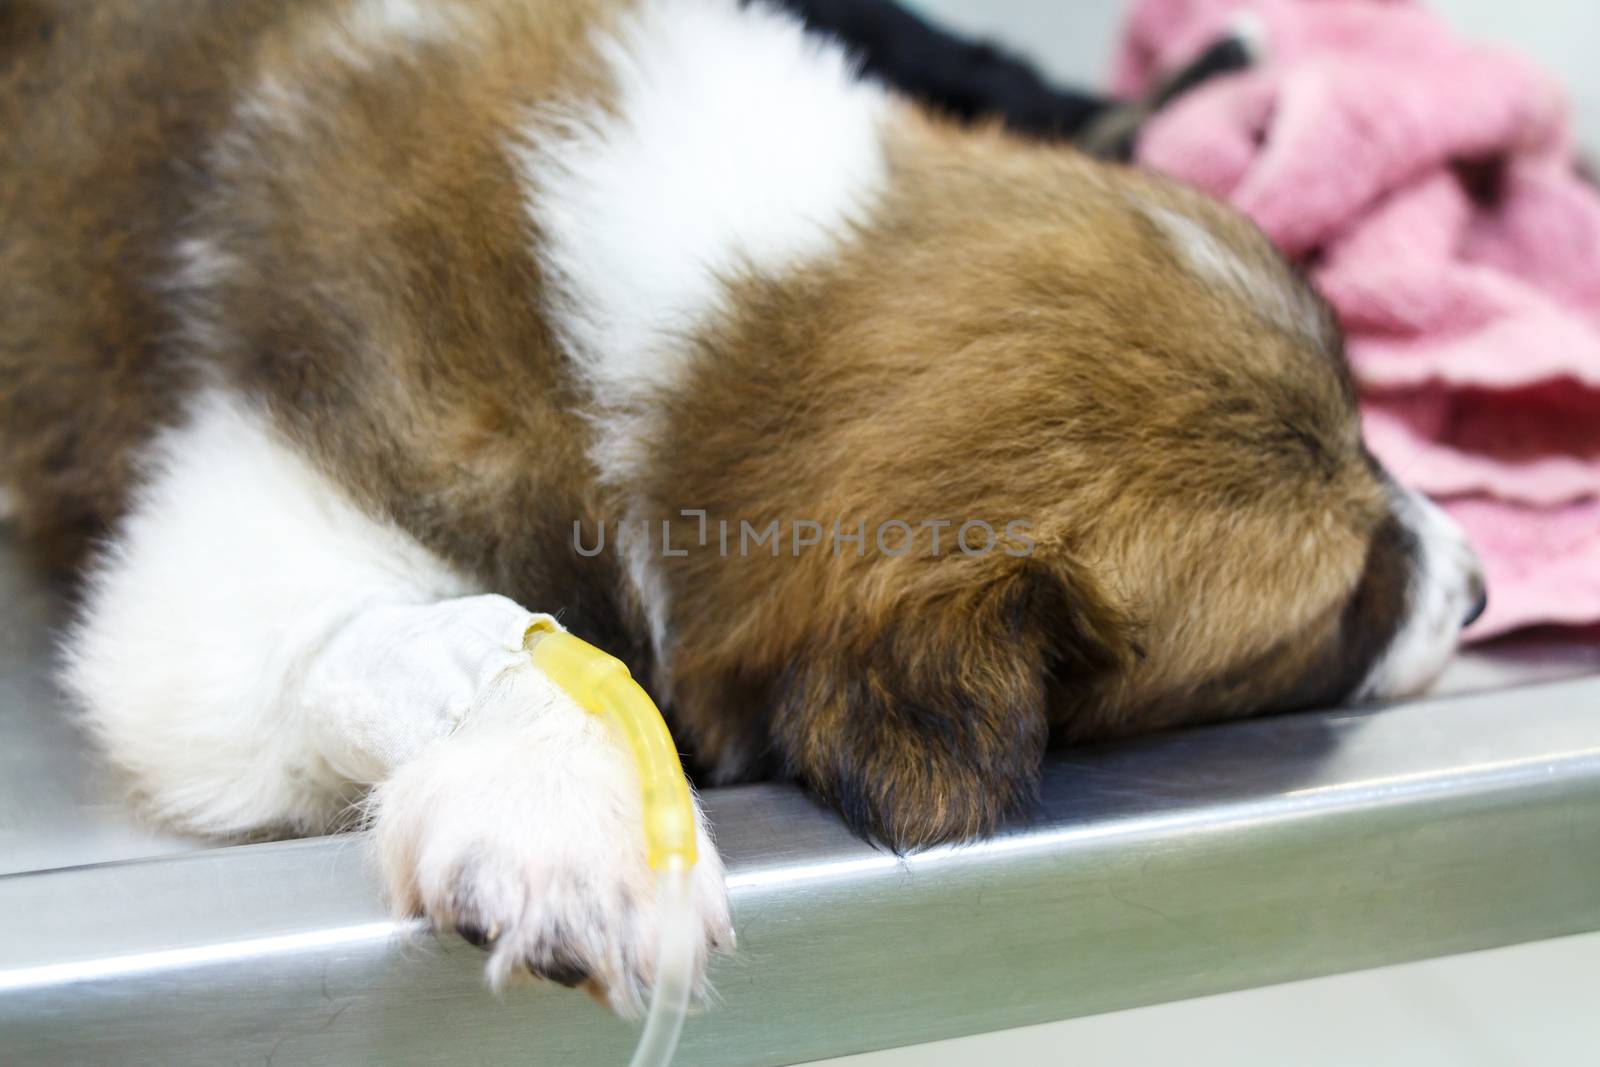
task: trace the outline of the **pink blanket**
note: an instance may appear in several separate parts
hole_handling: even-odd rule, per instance
[[[1253,217],[1287,253],[1306,265],[1347,326],[1370,446],[1399,478],[1439,498],[1471,534],[1486,562],[1491,593],[1489,610],[1468,636],[1481,638],[1537,623],[1585,624],[1600,620],[1600,193],[1577,176],[1566,99],[1549,77],[1517,55],[1459,38],[1440,19],[1412,0],[1135,0],[1115,78],[1119,89],[1138,92],[1219,37],[1242,10],[1253,12],[1266,36],[1267,59],[1259,69],[1204,87],[1158,116],[1141,137],[1139,160],[1229,201]]]

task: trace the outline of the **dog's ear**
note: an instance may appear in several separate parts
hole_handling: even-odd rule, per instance
[[[921,580],[915,593],[895,599],[887,612],[862,611],[795,656],[772,690],[771,742],[787,774],[810,785],[858,831],[898,851],[990,834],[1006,816],[1032,806],[1049,731],[1048,705],[1056,686],[1111,670],[1126,657],[1125,629],[1095,590],[1065,571],[1026,560],[1004,560],[998,567],[949,565],[940,580]]]

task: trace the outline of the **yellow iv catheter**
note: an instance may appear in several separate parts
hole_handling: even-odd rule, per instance
[[[700,934],[694,905],[692,871],[698,859],[694,813],[689,786],[670,733],[654,703],[621,661],[543,620],[531,626],[523,642],[537,666],[587,712],[604,717],[626,745],[637,768],[642,794],[643,831],[648,865],[657,873],[659,930],[654,990],[643,1030],[629,1067],[667,1067],[674,1053],[688,1006]]]

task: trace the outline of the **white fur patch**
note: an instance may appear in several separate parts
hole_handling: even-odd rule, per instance
[[[175,267],[170,288],[184,292],[205,290],[219,286],[239,269],[238,258],[223,250],[219,243],[208,237],[190,237],[181,239],[174,246]]]
[[[421,43],[447,35],[459,13],[452,5],[441,0],[354,0],[343,16],[342,21],[350,39],[357,44],[383,45],[396,39],[410,43]]]
[[[615,87],[611,109],[589,104],[533,121],[518,155],[529,181],[529,211],[543,239],[540,251],[559,288],[558,322],[577,362],[606,404],[626,404],[674,383],[686,354],[683,335],[701,325],[722,304],[724,279],[745,270],[783,272],[831,249],[849,222],[870,206],[885,178],[879,128],[884,97],[879,89],[856,81],[843,51],[804,34],[798,22],[758,6],[741,9],[735,0],[641,0],[639,11],[599,47]]]
[[[453,37],[472,24],[463,8],[446,0],[353,0],[346,7],[308,25],[299,44],[302,49],[320,51],[359,71],[368,71],[415,53],[421,46]],[[250,91],[241,96],[235,112],[239,118],[293,133],[300,132],[307,116],[316,112],[312,99],[316,86],[290,84],[271,73],[262,76]]]
[[[244,124],[259,123],[268,127],[291,132],[299,132],[305,115],[314,112],[314,107],[305,91],[296,86],[291,86],[275,75],[268,74],[261,77],[250,90],[240,97],[235,109],[235,117]]]
[[[216,392],[201,396],[187,424],[158,440],[147,457],[149,480],[93,574],[81,620],[67,639],[65,680],[106,750],[134,779],[159,817],[202,832],[235,833],[282,825],[323,829],[335,818],[352,791],[326,758],[323,727],[293,698],[298,682],[326,641],[361,611],[381,605],[427,603],[478,591],[401,531],[371,519],[275,435],[260,414]]]
[[[691,350],[686,338],[723,308],[726,280],[743,272],[782,273],[828,253],[875,201],[887,178],[879,128],[888,100],[880,88],[858,81],[842,49],[804,33],[796,20],[758,5],[743,7],[735,0],[642,0],[616,33],[597,43],[614,88],[609,104],[579,101],[532,116],[514,153],[526,178],[528,210],[552,288],[551,316],[575,365],[591,387],[601,418],[596,460],[604,479],[626,488],[637,467],[654,396],[679,382]],[[659,656],[663,654],[666,604],[649,560],[636,543],[630,555],[631,574],[650,618]]]
[[[179,239],[173,246],[171,270],[163,286],[179,312],[176,340],[198,352],[214,352],[223,347],[226,331],[214,295],[240,268],[239,259],[211,237],[198,236]]]
[[[1159,226],[1191,269],[1209,282],[1229,288],[1271,322],[1313,340],[1321,340],[1322,321],[1315,304],[1304,297],[1300,290],[1285,280],[1248,262],[1197,220],[1169,208],[1145,204],[1141,206],[1147,216]]]
[[[1426,689],[1440,674],[1457,648],[1461,629],[1483,586],[1482,566],[1460,526],[1427,498],[1407,489],[1392,490],[1395,514],[1416,539],[1419,552],[1410,592],[1408,612],[1390,645],[1356,693],[1359,699],[1392,699],[1415,695]]]
[[[461,8],[444,0],[355,0],[329,21],[321,32],[321,46],[356,69],[369,69],[430,42],[447,39],[461,29],[465,15]]]

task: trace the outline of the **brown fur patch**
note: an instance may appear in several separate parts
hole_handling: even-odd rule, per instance
[[[168,268],[171,242],[195,190],[193,164],[206,140],[227,120],[228,87],[246,62],[246,43],[281,7],[272,0],[245,0],[231,4],[74,4],[37,0],[0,9],[0,184],[0,394],[0,481],[14,486],[23,540],[53,564],[79,560],[88,537],[103,531],[124,503],[133,451],[158,426],[170,421],[189,374],[162,342],[177,325],[156,290]]]
[[[859,522],[947,520],[945,553],[936,555],[927,529],[905,557],[811,549],[728,559],[705,550],[666,560],[674,609],[673,691],[677,713],[726,775],[777,765],[812,783],[870,830],[901,846],[982,833],[1029,794],[1047,734],[1081,740],[1303,705],[1307,695],[1332,698],[1338,685],[1315,684],[1344,640],[1339,623],[1388,502],[1361,449],[1350,382],[1327,314],[1246,222],[1183,191],[1067,153],[1032,148],[992,130],[964,136],[908,117],[894,151],[894,194],[843,259],[778,283],[748,282],[730,322],[709,338],[691,384],[670,400],[651,484],[662,518],[703,507],[712,520]],[[1287,328],[1247,298],[1199,278],[1140,205],[1163,206],[1200,220],[1227,249],[1282,289],[1315,326],[1309,335]],[[1030,521],[1033,554],[974,559],[947,547],[963,520]],[[1400,612],[1391,597],[1386,619],[1366,619],[1381,645]],[[698,520],[679,520],[674,544],[693,544]],[[1027,611],[1009,611],[1028,587]]]

